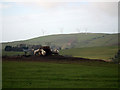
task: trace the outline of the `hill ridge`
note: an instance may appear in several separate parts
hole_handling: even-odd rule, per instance
[[[44,45],[48,45],[53,46],[60,47],[64,49],[65,48],[74,48],[72,47],[76,48],[87,47],[102,46],[117,46],[118,44],[118,39],[117,39],[119,35],[118,34],[118,33],[113,34],[103,33],[87,33],[87,35],[84,33],[74,33],[70,34],[58,34],[43,36],[33,38],[26,40],[18,41],[3,43],[2,42],[3,48],[7,45],[11,45],[13,46],[21,44],[34,45],[40,45],[38,44]]]

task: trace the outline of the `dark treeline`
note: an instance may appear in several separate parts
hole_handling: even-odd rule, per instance
[[[25,47],[16,46],[14,47],[10,46],[6,46],[5,49],[5,51],[23,51],[23,49],[28,49],[28,47],[24,46]]]
[[[43,46],[41,45],[32,45],[20,44],[21,45],[13,46],[7,45],[4,50],[7,51],[20,51],[27,50],[30,49],[28,50],[35,49],[35,50],[41,47]],[[56,49],[61,50],[61,47],[53,45],[49,46],[52,48],[50,49]]]
[[[37,49],[41,47],[41,45],[32,45],[20,44],[21,45],[13,46],[9,46],[11,45],[6,46],[4,50],[7,51],[21,51],[31,49]]]

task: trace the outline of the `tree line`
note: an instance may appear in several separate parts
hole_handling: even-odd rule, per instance
[[[19,47],[15,46],[17,47],[7,46],[5,47],[5,51],[23,51],[23,49],[28,49],[28,47]]]
[[[4,47],[6,48],[3,50],[8,51],[21,51],[31,49],[37,49],[41,47],[41,45],[31,45],[21,44],[16,46],[12,46],[8,45]]]
[[[22,44],[18,44],[20,45],[13,46],[9,45],[5,46],[4,50],[7,51],[20,51],[27,50],[30,49],[28,50],[34,49],[35,50],[43,46],[41,44],[37,45],[32,45]],[[48,45],[46,46],[50,46],[51,49],[56,49],[61,50],[61,47],[60,46],[52,45]],[[66,47],[65,49],[67,49]]]

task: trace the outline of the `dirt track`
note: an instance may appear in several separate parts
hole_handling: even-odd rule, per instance
[[[41,62],[93,62],[91,61],[100,62],[106,62],[108,61],[98,59],[94,59],[80,58],[72,57],[68,57],[57,55],[55,56],[26,56],[28,57],[22,56],[15,56],[7,57],[9,56],[5,57],[2,57],[2,60],[5,61],[28,61]]]

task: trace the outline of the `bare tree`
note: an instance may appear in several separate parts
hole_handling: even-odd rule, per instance
[[[89,28],[85,27],[85,32],[87,36],[87,31],[88,29]]]
[[[60,28],[60,33],[63,34],[63,28]]]
[[[113,29],[113,33],[116,33],[116,31],[117,30]]]
[[[43,34],[44,37],[45,32],[44,28],[43,30],[42,28],[41,31]]]
[[[80,28],[77,28],[76,30],[79,34],[80,32]]]

